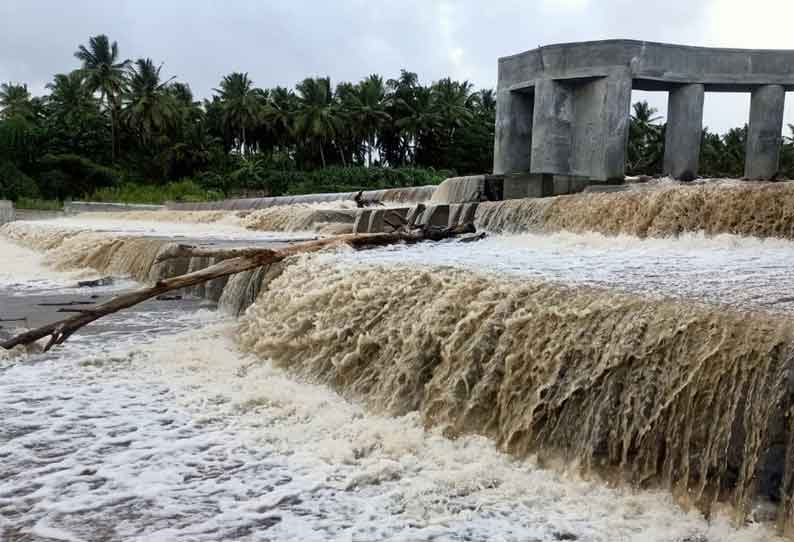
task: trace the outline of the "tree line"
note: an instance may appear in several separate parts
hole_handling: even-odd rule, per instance
[[[116,42],[101,34],[76,47],[74,70],[55,75],[44,96],[33,97],[25,83],[0,84],[0,198],[41,197],[51,199],[93,197],[145,199],[223,197],[240,191],[267,194],[348,190],[437,183],[448,175],[489,172],[492,168],[496,97],[492,89],[476,90],[471,83],[445,78],[424,86],[416,74],[405,70],[389,80],[375,73],[356,83],[343,82],[333,85],[330,77],[308,77],[292,87],[258,88],[247,73],[235,72],[222,77],[209,99],[196,100],[188,83],[164,75],[163,66],[148,58],[124,59]],[[665,126],[645,101],[633,105],[628,150],[627,174],[661,174]],[[700,174],[714,176],[742,176],[746,127],[734,129],[721,136],[704,129]],[[794,176],[794,140],[786,138],[783,149],[782,173]]]
[[[420,84],[417,74],[403,70],[393,80],[374,74],[356,83],[344,82],[333,85],[330,77],[308,77],[292,88],[258,88],[248,73],[231,73],[221,78],[210,99],[196,100],[188,84],[164,75],[163,66],[149,58],[123,59],[117,43],[99,34],[78,47],[74,55],[79,64],[70,72],[55,75],[45,96],[33,97],[24,83],[0,84],[0,190],[11,196],[36,194],[48,198],[82,197],[101,187],[109,187],[126,182],[157,186],[173,180],[191,179],[202,188],[223,194],[235,189],[249,189],[275,194],[287,192],[307,179],[319,179],[339,189],[352,174],[360,185],[436,183],[451,170],[461,173],[489,171],[492,164],[495,99],[492,89],[476,90],[471,83],[444,78],[429,85]],[[401,174],[383,173],[386,168],[400,168]],[[367,173],[351,174],[351,168],[367,168]],[[300,176],[321,169],[323,174]]]

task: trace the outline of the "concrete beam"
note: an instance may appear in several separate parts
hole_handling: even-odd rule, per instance
[[[751,95],[750,119],[748,128],[745,167],[745,177],[752,179],[772,179],[778,171],[781,145],[781,135],[784,115],[785,95],[785,87],[778,85],[767,85],[756,88]]]
[[[530,157],[532,141],[532,128],[534,104],[534,97],[533,93],[513,92],[506,90],[500,90],[497,96],[495,134],[494,159],[494,174],[525,172],[530,170]]]
[[[500,89],[519,86],[530,87],[533,81],[543,78],[559,78],[573,75],[577,77],[603,76],[608,71],[628,67],[637,83],[649,89],[658,89],[660,84],[665,83],[669,85],[697,83],[705,84],[709,91],[743,91],[755,85],[778,84],[794,91],[794,50],[729,49],[696,47],[631,40],[606,40],[589,42],[554,44],[499,59],[498,74],[498,85]]]
[[[677,179],[691,180],[697,176],[699,164],[704,98],[705,89],[703,84],[689,84],[680,86],[670,91],[668,102],[668,114],[665,143],[665,148],[663,168],[665,174]]]

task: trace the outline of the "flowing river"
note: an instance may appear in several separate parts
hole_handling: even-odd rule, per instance
[[[495,236],[474,244],[442,243],[354,252],[344,250],[296,259],[289,265],[231,279],[217,296],[222,310],[200,297],[148,302],[100,321],[49,354],[4,355],[0,369],[0,541],[219,540],[658,541],[674,542],[778,540],[772,518],[785,512],[787,432],[775,407],[788,400],[786,382],[794,296],[794,242],[693,234],[673,240],[558,232]],[[154,275],[153,256],[170,239],[205,243],[280,243],[312,234],[251,232],[232,224],[182,224],[84,219],[12,224],[0,230],[0,317],[52,318],[36,305],[44,300],[104,299]],[[115,274],[113,285],[79,289],[77,280]],[[257,300],[239,320],[228,314],[244,307]],[[745,503],[744,520],[731,521]],[[711,501],[707,520],[702,502]]]

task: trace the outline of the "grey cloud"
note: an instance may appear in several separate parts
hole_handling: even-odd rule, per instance
[[[72,52],[91,35],[103,32],[119,42],[122,55],[133,58],[148,56],[165,63],[164,72],[190,83],[197,96],[208,97],[223,75],[232,71],[247,71],[259,86],[292,85],[309,75],[330,75],[333,81],[357,80],[372,72],[394,77],[402,67],[417,72],[425,83],[447,75],[468,79],[481,88],[495,85],[497,57],[549,43],[618,37],[696,44],[706,43],[707,3],[678,0],[662,2],[640,2],[628,0],[596,0],[573,2],[550,0],[405,0],[401,2],[362,0],[310,1],[117,0],[105,1],[5,0],[0,5],[0,81],[26,81],[34,92],[41,92],[54,74],[78,67]],[[719,129],[741,122],[741,105],[720,99],[713,108],[707,101],[706,124]],[[652,103],[664,110],[664,95],[651,95]]]

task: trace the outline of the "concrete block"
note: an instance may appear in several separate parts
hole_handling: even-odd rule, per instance
[[[479,204],[480,203],[473,203],[454,204],[450,206],[449,226],[462,225],[460,224],[470,223],[474,221],[476,210]]]
[[[373,209],[369,214],[369,222],[367,230],[368,233],[380,233],[384,232],[384,217],[385,209]]]
[[[450,205],[444,204],[439,204],[437,205],[428,205],[422,215],[420,222],[421,225],[425,225],[441,227],[447,227],[450,222]]]
[[[412,210],[408,207],[402,207],[398,208],[388,208],[383,211],[384,231],[391,232],[395,230],[389,225],[389,221],[393,224],[401,224],[408,219],[409,212]]]
[[[353,227],[353,233],[369,233],[369,228],[370,218],[372,211],[369,209],[359,209],[356,214],[356,216]]]

